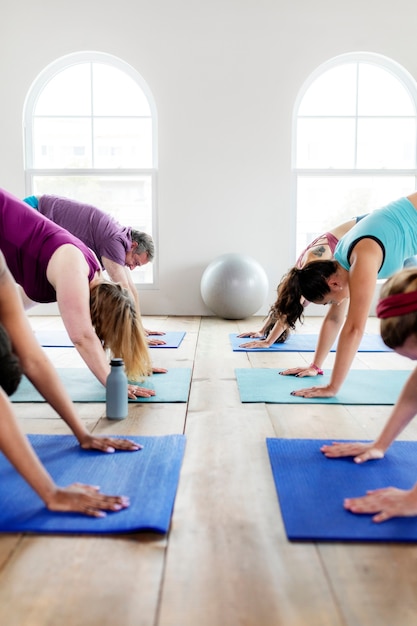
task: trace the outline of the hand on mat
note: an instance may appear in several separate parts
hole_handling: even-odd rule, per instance
[[[167,334],[163,331],[152,331],[148,329],[144,329],[147,336],[152,335],[164,335]]]
[[[280,375],[287,376],[294,376],[302,378],[303,377],[311,377],[319,375],[318,370],[310,366],[305,367],[299,367],[287,369],[279,372]]]
[[[137,386],[137,385],[132,384],[128,384],[128,398],[130,399],[134,399],[138,397],[150,397],[155,395],[155,391],[152,389]]]
[[[115,452],[115,450],[132,451],[140,450],[143,446],[127,439],[106,437],[100,437],[89,434],[84,436],[80,442],[80,446],[84,449],[93,449],[109,453]]]
[[[149,339],[149,337],[148,336],[147,341],[148,345],[152,346],[165,345],[166,345],[166,341],[165,341],[158,339]]]
[[[335,458],[351,456],[356,463],[362,463],[371,460],[380,459],[384,457],[384,451],[376,447],[374,443],[353,442],[347,443],[342,443],[334,442],[330,445],[323,445],[320,449],[327,458]]]
[[[46,501],[47,508],[52,511],[67,512],[77,512],[88,516],[97,517],[103,517],[107,515],[104,511],[119,511],[129,506],[129,499],[124,496],[110,496],[99,493],[99,487],[97,487],[75,483],[65,488],[57,487],[56,489]]]
[[[239,345],[239,347],[244,348],[250,348],[248,349],[255,348],[269,348],[270,344],[265,340],[261,340],[257,341],[253,341],[244,343]]]
[[[256,338],[263,338],[264,336],[264,334],[259,332],[254,332],[248,331],[250,332],[242,333],[237,335],[238,338],[243,338],[247,337]]]
[[[417,516],[417,501],[416,492],[414,488],[410,490],[403,490],[392,487],[377,489],[379,490],[368,491],[366,495],[358,498],[347,498],[344,502],[344,507],[353,513],[364,514],[377,514],[372,518],[374,522],[382,522],[394,517],[406,517]]]
[[[169,371],[165,368],[159,368],[153,367],[152,369],[152,373],[155,374],[161,374],[166,373]]]
[[[307,398],[311,398],[315,397],[322,398],[332,397],[336,395],[336,391],[329,385],[318,387],[313,387],[292,391],[290,395],[303,397]]]

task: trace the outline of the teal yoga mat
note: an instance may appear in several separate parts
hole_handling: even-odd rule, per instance
[[[143,382],[135,383],[140,386],[154,389],[157,394],[148,398],[138,398],[128,402],[147,403],[152,402],[157,403],[184,402],[188,401],[191,378],[191,368],[170,368],[166,374],[154,374]],[[91,372],[86,368],[57,368],[58,373],[73,402],[105,402],[105,389]],[[11,397],[12,402],[45,402],[44,398],[40,395],[27,378],[23,377],[18,389]]]
[[[406,370],[351,370],[337,395],[331,398],[305,398],[291,395],[292,390],[324,385],[330,381],[331,371],[326,369],[323,376],[299,378],[292,376],[285,376],[279,375],[279,370],[271,368],[241,368],[235,370],[241,402],[246,403],[254,402],[290,404],[313,404],[390,405],[395,404],[402,389],[412,371]]]
[[[102,493],[110,495],[124,495],[130,497],[130,507],[119,512],[108,512],[104,518],[93,518],[74,513],[64,513],[50,512],[37,495],[1,454],[0,457],[0,532],[24,532],[66,534],[94,534],[129,533],[137,531],[168,532],[174,504],[186,442],[184,435],[171,435],[156,437],[143,437],[133,436],[128,438],[143,445],[143,449],[132,452],[116,452],[112,454],[82,450],[74,436],[68,435],[29,435],[29,440],[43,463],[58,485],[65,486],[76,482],[99,486]]]
[[[304,439],[280,439],[268,438],[266,442],[278,499],[288,540],[315,541],[360,541],[417,542],[417,518],[396,518],[380,523],[372,522],[372,515],[356,515],[342,508],[344,499],[350,497],[361,497],[369,490],[393,486],[407,490],[415,484],[417,472],[417,441],[397,441],[392,444],[383,459],[362,464],[355,464],[351,458],[328,459],[320,451],[321,446],[332,441]]]
[[[74,347],[73,343],[65,330],[59,329],[51,329],[49,330],[39,330],[35,331],[35,336],[42,347]],[[186,333],[182,331],[170,331],[160,336],[152,335],[150,338],[160,339],[164,341],[165,345],[150,345],[149,348],[178,348],[182,341]]]
[[[318,335],[314,334],[292,333],[284,343],[273,343],[270,347],[256,348],[241,348],[241,344],[251,342],[252,338],[241,338],[235,333],[229,335],[233,351],[237,352],[241,351],[246,352],[315,352],[318,340]],[[385,345],[379,334],[370,334],[363,335],[358,352],[392,352],[392,350]],[[331,349],[333,353],[337,347],[337,340]]]

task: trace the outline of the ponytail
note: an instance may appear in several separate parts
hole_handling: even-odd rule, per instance
[[[320,302],[331,291],[326,281],[337,269],[337,265],[334,261],[327,260],[323,261],[312,261],[300,269],[293,267],[282,279],[277,289],[277,299],[270,311],[270,315],[276,320],[281,320],[287,324],[291,329],[295,329],[296,322],[303,319],[304,307],[302,303],[302,299],[312,302]]]

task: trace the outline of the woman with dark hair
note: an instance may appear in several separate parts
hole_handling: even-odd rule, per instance
[[[0,246],[10,271],[21,290],[21,294],[25,309],[37,303],[57,302],[64,325],[74,345],[89,368],[104,386],[110,371],[109,361],[103,348],[108,349],[113,356],[123,358],[127,375],[130,380],[139,382],[152,373],[151,359],[140,317],[133,300],[127,290],[116,284],[104,279],[96,256],[86,245],[74,236],[7,192],[0,189]],[[128,388],[129,398],[154,396],[154,391],[131,383]]]
[[[301,269],[293,268],[287,275],[281,288],[280,315],[290,325],[302,316],[303,308],[300,299],[304,298],[312,302],[331,306],[321,328],[313,362],[307,367],[294,368],[283,371],[281,375],[312,376],[323,374],[322,365],[340,331],[335,361],[330,381],[327,385],[307,388],[291,392],[295,395],[305,397],[332,397],[338,392],[346,377],[363,335],[378,278],[387,278],[403,267],[405,260],[417,254],[417,193],[413,193],[369,214],[342,237],[336,247],[333,260],[311,262]]]
[[[309,304],[308,300],[301,296],[298,304],[292,316],[288,316],[284,319],[281,314],[281,300],[285,297],[287,276],[284,276],[277,288],[277,300],[271,307],[268,316],[260,330],[256,332],[252,331],[240,334],[239,337],[250,337],[256,340],[241,344],[240,347],[249,349],[270,347],[275,343],[285,343],[290,333],[290,329],[294,330],[297,321],[302,318],[304,309]],[[365,216],[360,216],[347,221],[333,228],[314,239],[300,255],[294,267],[300,269],[312,262],[332,259],[337,244],[341,237],[347,233],[353,226]]]
[[[417,268],[407,268],[395,274],[385,282],[381,290],[381,299],[377,306],[377,314],[381,321],[381,335],[386,345],[401,355],[417,361]],[[321,449],[327,458],[334,458],[352,456],[356,463],[363,463],[369,460],[381,459],[392,443],[415,416],[417,412],[417,368],[409,377],[399,397],[383,430],[374,442],[339,443],[335,442],[331,445],[324,445]],[[362,497],[345,499],[344,507],[354,513],[374,513],[374,521],[379,522],[398,516],[417,516],[417,483],[410,489],[406,490],[390,487],[371,491]]]

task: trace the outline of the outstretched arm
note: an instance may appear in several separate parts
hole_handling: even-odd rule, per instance
[[[356,442],[358,443],[339,443],[335,442],[331,445],[326,445],[322,446],[321,450],[328,458],[333,458],[349,456],[353,456],[356,463],[361,463],[370,460],[382,458],[391,444],[409,423],[417,413],[417,369],[415,369],[409,377],[396,403],[386,424],[381,433],[374,442],[370,443]]]
[[[112,281],[120,284],[129,291],[135,303],[136,309],[140,317],[140,307],[138,291],[132,279],[130,270],[125,266],[123,266],[105,257],[101,258],[104,267]],[[165,341],[157,339],[148,339],[149,345],[166,345]],[[164,332],[144,330],[146,336],[153,335],[161,335],[165,334]]]
[[[130,274],[130,270],[126,267],[119,264],[111,260],[106,257],[102,257],[101,260],[103,264],[104,268],[107,272],[111,280],[120,284],[129,291],[135,303],[137,312],[140,314],[140,309],[138,292],[134,284]]]
[[[96,517],[102,517],[105,510],[118,511],[129,506],[129,499],[123,496],[111,496],[100,494],[97,487],[76,484],[66,488],[58,487],[42,464],[19,427],[10,403],[4,392],[0,389],[0,410],[1,414],[0,427],[0,448],[2,452],[19,473],[40,497],[48,508],[53,511],[77,512]]]
[[[351,266],[349,272],[349,282],[350,300],[347,317],[340,334],[336,354],[335,362],[329,384],[325,386],[299,390],[293,394],[305,397],[332,397],[338,392],[344,381],[359,347],[365,328],[375,289],[376,281],[379,269],[382,262],[382,251],[379,245],[373,239],[362,239],[354,248],[351,255]]]
[[[282,375],[290,375],[300,377],[306,377],[317,376],[318,370],[322,368],[324,361],[331,349],[345,320],[345,315],[348,304],[348,300],[344,300],[339,305],[335,304],[330,305],[329,309],[323,321],[319,334],[318,341],[312,363],[317,367],[315,368],[311,366],[305,367],[290,368],[281,372]]]
[[[56,288],[57,301],[62,319],[69,336],[80,355],[97,379],[105,386],[110,367],[100,341],[92,325],[89,303],[90,299],[90,289],[88,275],[88,267],[83,254],[74,245],[63,245],[54,253],[49,262],[47,272],[48,281]],[[129,390],[129,397],[133,398],[137,396],[148,397],[155,394],[154,390],[130,385]]]
[[[283,323],[279,319],[274,325],[269,334],[263,339],[256,341],[247,342],[239,345],[240,347],[247,348],[269,348],[282,334],[288,327]],[[248,336],[255,337],[261,337],[265,335],[265,331],[258,333],[242,334],[238,336],[241,337]],[[267,323],[264,323],[263,329],[267,328]]]

